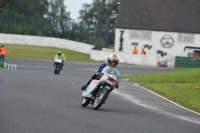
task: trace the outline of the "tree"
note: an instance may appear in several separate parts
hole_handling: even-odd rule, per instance
[[[60,37],[64,37],[65,35],[64,30],[66,22],[66,21],[71,18],[69,17],[70,13],[66,12],[66,8],[64,5],[64,0],[1,0],[0,3],[0,31],[6,33],[33,35],[46,36],[50,36],[54,34]]]
[[[116,17],[115,17],[118,11],[118,9],[117,0],[107,1],[109,0],[94,0],[92,4],[83,4],[82,8],[79,12],[80,15],[79,18],[84,23],[85,27],[88,27],[89,24],[92,29],[93,27],[93,29],[89,31],[94,32],[95,32],[95,34],[99,44],[99,38],[104,38],[106,32],[109,32],[111,36],[110,35],[109,42],[110,44],[114,44],[114,35],[112,34],[115,34],[114,29],[115,27]]]

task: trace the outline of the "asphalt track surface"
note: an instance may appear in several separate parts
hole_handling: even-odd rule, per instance
[[[12,70],[0,69],[0,133],[200,133],[200,114],[185,109],[147,90],[129,82],[120,82],[120,86],[118,90],[114,90],[109,96],[105,104],[97,111],[93,110],[91,105],[85,108],[80,106],[82,101],[80,88],[84,83],[88,81],[98,64],[94,63],[80,63],[66,62],[63,70],[62,70],[60,75],[54,75],[53,70],[52,61],[23,60],[7,59],[7,62],[19,65],[19,70]],[[171,70],[164,68],[141,67],[130,65],[119,65],[120,73],[124,75],[146,73],[170,72]]]

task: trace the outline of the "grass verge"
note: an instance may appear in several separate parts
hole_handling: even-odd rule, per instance
[[[58,50],[60,50],[64,53],[66,57],[66,61],[86,62],[96,62],[91,60],[90,61],[90,56],[89,54],[85,54],[83,53],[77,52],[70,50],[60,48],[48,47],[41,47],[35,46],[23,45],[5,44],[4,45],[6,48],[7,49],[6,58],[10,58],[27,59],[36,59],[49,60],[53,60],[54,57]]]
[[[183,106],[200,113],[200,69],[194,69],[180,69],[180,71],[174,72],[163,73],[155,74],[144,74],[129,76],[123,76],[119,77],[122,79],[127,78],[125,79],[130,79],[131,82],[140,83],[142,83],[144,87],[148,88],[153,91],[169,99],[178,103]]]

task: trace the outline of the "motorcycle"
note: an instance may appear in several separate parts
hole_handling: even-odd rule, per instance
[[[60,75],[59,74],[61,70],[62,64],[62,62],[63,62],[61,58],[62,57],[57,57],[55,58],[54,59],[55,64],[54,69],[54,74]]]
[[[98,78],[93,80],[87,87],[83,92],[82,90],[82,107],[86,107],[88,104],[92,104],[94,110],[97,110],[104,104],[108,97],[111,91],[115,88],[117,88],[118,84],[118,80],[117,80],[119,76],[119,72],[117,68],[113,68],[108,66],[106,66],[102,71],[99,77]]]

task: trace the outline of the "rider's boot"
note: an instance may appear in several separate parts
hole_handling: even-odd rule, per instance
[[[81,89],[81,90],[85,90],[89,84],[90,84],[93,79],[97,78],[97,75],[95,73],[88,82],[88,83],[82,86]]]
[[[86,84],[82,86],[81,89],[83,92],[87,87],[89,85]]]
[[[92,80],[90,79],[87,84],[83,85],[81,88],[81,90],[85,90],[89,84],[90,84]]]

